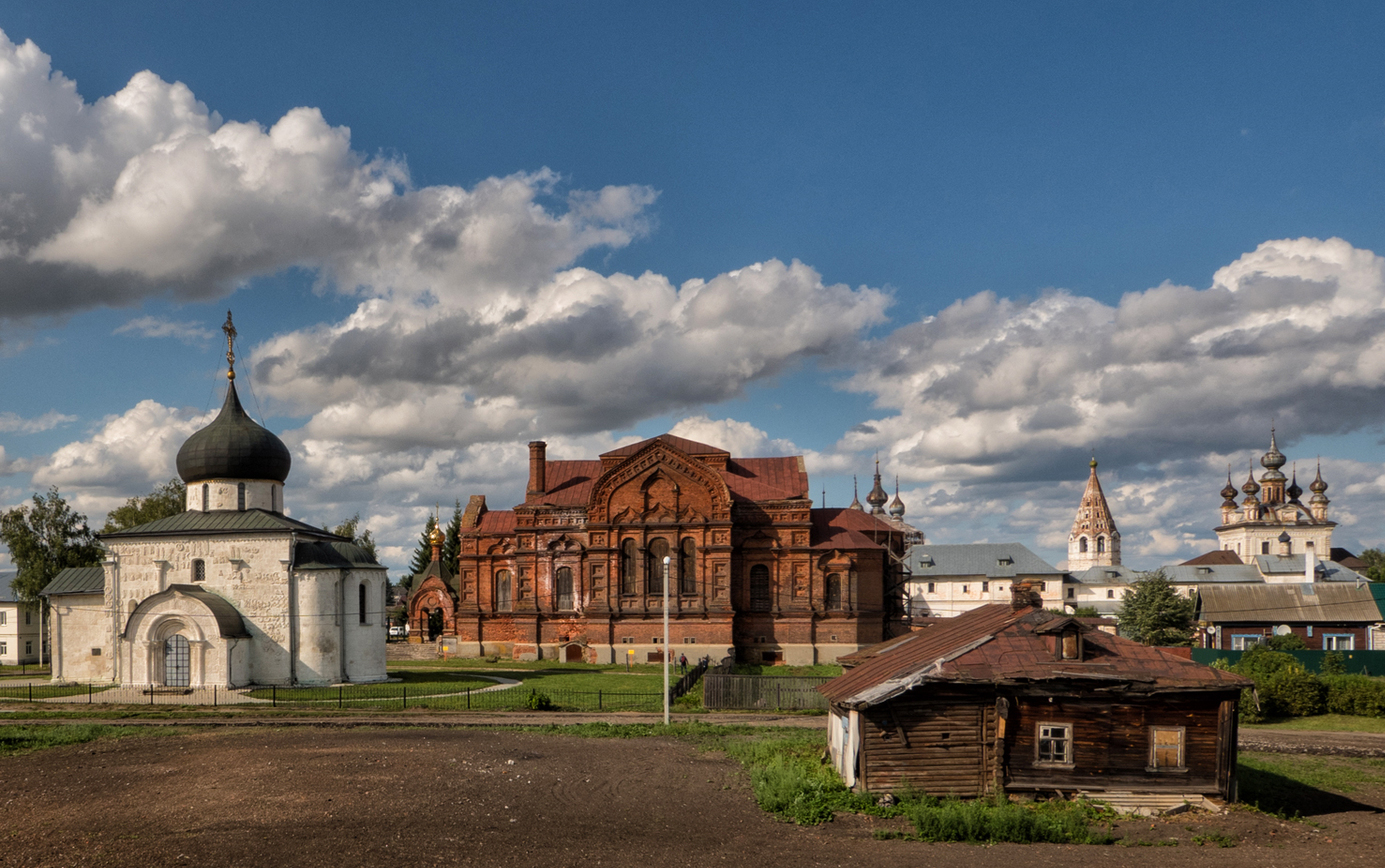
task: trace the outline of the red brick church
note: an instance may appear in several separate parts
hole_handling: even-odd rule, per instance
[[[472,495],[462,518],[460,563],[442,564],[435,544],[433,564],[416,578],[408,607],[414,641],[456,636],[460,655],[603,662],[658,660],[662,632],[664,560],[667,556],[673,653],[720,658],[732,652],[743,662],[826,663],[902,630],[898,600],[904,548],[919,535],[903,521],[903,505],[897,495],[887,515],[877,472],[868,513],[857,501],[847,508],[813,508],[803,457],[734,458],[725,450],[666,434],[583,460],[549,461],[545,442],[531,442],[529,483],[525,501],[511,510],[489,511],[484,495]]]

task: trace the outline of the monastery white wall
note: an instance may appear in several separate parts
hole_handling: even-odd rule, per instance
[[[995,580],[978,577],[936,577],[927,579],[915,578],[906,583],[910,612],[915,615],[954,617],[983,605],[1011,602],[1011,586],[1017,582],[1029,582],[1042,599],[1044,608],[1060,609],[1063,604],[1063,583],[1059,577],[1041,578],[1020,577]]]
[[[344,580],[344,593],[345,610],[343,636],[345,647],[344,669],[347,679],[353,682],[381,681],[386,679],[386,635],[384,590],[385,572],[378,570],[347,571]],[[364,586],[366,607],[363,612],[360,607],[361,595],[358,589]]]

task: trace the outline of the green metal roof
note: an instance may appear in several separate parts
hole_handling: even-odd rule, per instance
[[[380,570],[387,569],[378,563],[368,552],[350,541],[300,541],[295,548],[293,570],[369,569]]]
[[[283,515],[260,509],[241,510],[187,511],[114,533],[98,535],[103,539],[115,539],[144,536],[253,533],[274,532],[296,532],[326,539],[342,539],[325,530]]]
[[[103,593],[105,576],[103,567],[66,568],[53,578],[44,590],[40,591],[40,596],[49,596],[77,594]]]

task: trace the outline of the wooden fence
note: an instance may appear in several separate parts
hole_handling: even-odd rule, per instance
[[[827,699],[814,688],[832,679],[828,677],[775,677],[727,674],[713,669],[704,674],[703,705],[710,710],[828,710]]]

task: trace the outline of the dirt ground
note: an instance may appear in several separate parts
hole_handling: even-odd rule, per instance
[[[722,757],[665,739],[597,739],[476,729],[408,729],[274,726],[208,729],[183,735],[112,740],[0,759],[0,866],[385,866],[471,865],[486,866],[838,866],[1044,866],[1324,866],[1374,863],[1385,850],[1385,787],[1362,787],[1348,798],[1326,794],[1302,809],[1311,822],[1287,822],[1246,810],[1123,822],[1114,834],[1153,843],[1177,841],[1177,846],[937,845],[873,838],[875,828],[904,829],[902,822],[847,816],[824,826],[804,828],[778,822],[755,807],[742,769]],[[1194,843],[1194,836],[1215,837],[1235,847]]]

